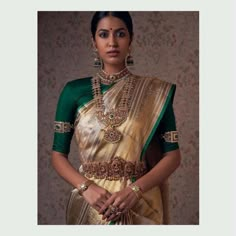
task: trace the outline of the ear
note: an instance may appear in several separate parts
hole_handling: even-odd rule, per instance
[[[129,46],[131,46],[131,43],[132,45],[134,35],[132,34],[130,38]]]
[[[91,36],[91,39],[93,48],[97,48],[95,40],[94,41],[93,36]]]

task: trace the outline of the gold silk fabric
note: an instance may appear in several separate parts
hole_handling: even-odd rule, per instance
[[[93,100],[84,105],[78,112],[74,126],[80,161],[81,165],[79,169],[80,173],[84,175],[83,168],[83,164],[94,162],[108,162],[114,157],[118,157],[128,162],[133,163],[143,161],[142,159],[150,141],[154,131],[158,125],[166,107],[168,102],[170,102],[174,90],[172,84],[160,80],[156,78],[143,77],[132,75],[134,80],[134,88],[128,118],[122,125],[116,128],[124,135],[119,143],[107,143],[103,138],[103,124],[97,120],[96,115],[95,104]],[[136,205],[125,214],[116,222],[107,222],[101,219],[102,217],[79,196],[76,190],[73,190],[68,206],[67,213],[67,224],[158,224],[163,224],[163,209],[162,198],[160,188],[157,186],[145,193]],[[103,98],[105,106],[105,111],[116,109],[122,95],[122,90],[127,80],[121,80],[115,84],[103,94]],[[132,181],[129,179],[122,178],[118,180],[100,179],[93,176],[89,178],[100,186],[106,189],[112,193],[120,190],[128,186]]]

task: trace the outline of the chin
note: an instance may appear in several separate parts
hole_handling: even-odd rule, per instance
[[[125,60],[115,59],[116,58],[104,61],[104,64],[115,65],[120,65],[123,64],[121,65],[125,64]]]

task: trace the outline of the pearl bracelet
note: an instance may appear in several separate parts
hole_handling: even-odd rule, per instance
[[[86,181],[79,185],[77,187],[79,195],[83,196],[82,195],[82,193],[87,190],[90,185],[94,183],[92,180],[86,180]]]

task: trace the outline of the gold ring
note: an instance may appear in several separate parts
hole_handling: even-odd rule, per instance
[[[110,205],[109,208],[112,214],[117,212],[118,208],[116,206]]]

